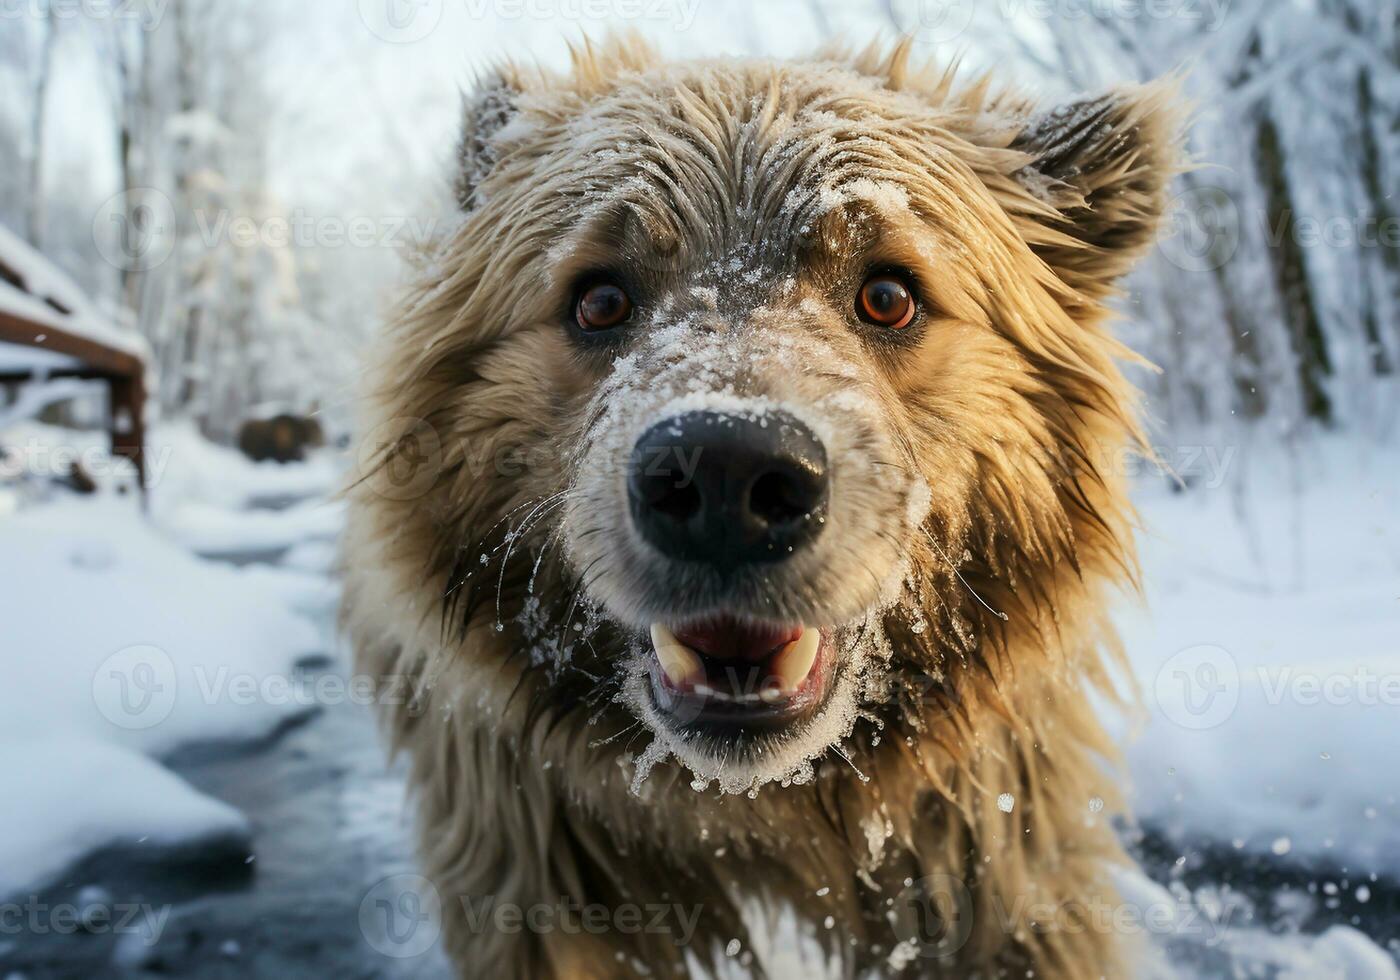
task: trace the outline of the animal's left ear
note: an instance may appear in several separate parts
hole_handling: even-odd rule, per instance
[[[454,188],[459,206],[466,212],[480,202],[480,186],[494,167],[498,154],[496,138],[518,112],[517,100],[524,89],[518,73],[511,65],[490,73],[480,81],[473,92],[463,96],[462,123],[457,152],[457,174]]]
[[[1152,241],[1167,204],[1169,184],[1182,165],[1183,112],[1173,82],[1119,89],[1107,94],[1075,101],[1031,118],[1011,144],[1031,158],[1014,176],[1038,198],[1052,205],[1057,215],[1042,218],[1049,232],[1034,244],[1038,253],[1071,285],[1093,296],[1108,291],[1113,281],[1126,272]]]

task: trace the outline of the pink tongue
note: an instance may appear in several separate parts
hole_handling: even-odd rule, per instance
[[[674,632],[679,641],[694,650],[712,659],[757,662],[765,660],[783,646],[800,638],[803,632],[803,627],[756,626],[742,623],[728,617],[689,625]]]

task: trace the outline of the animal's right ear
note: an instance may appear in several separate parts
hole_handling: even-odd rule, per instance
[[[498,161],[498,137],[518,111],[518,100],[523,91],[519,78],[514,72],[507,69],[494,71],[481,79],[475,89],[463,95],[463,122],[458,148],[458,169],[455,185],[455,196],[462,211],[470,211],[481,202],[480,186]]]
[[[1016,176],[1025,184],[1037,188],[1036,195],[1055,209],[1056,215],[1046,222],[1066,239],[1040,247],[1041,254],[1069,283],[1094,295],[1102,294],[1149,247],[1168,202],[1169,183],[1182,168],[1182,137],[1185,113],[1174,78],[1139,86],[1130,86],[1069,103],[1029,119],[1011,146],[1027,155],[1025,164]]]

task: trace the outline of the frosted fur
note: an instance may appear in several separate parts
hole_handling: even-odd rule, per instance
[[[910,63],[908,46],[795,61],[718,60],[666,63],[634,40],[582,47],[568,76],[501,69],[466,120],[468,211],[387,330],[366,409],[376,439],[350,496],[345,617],[363,671],[409,679],[414,698],[385,709],[388,737],[408,757],[420,818],[421,862],[444,898],[443,942],[462,976],[559,977],[679,976],[750,948],[755,911],[796,916],[849,975],[1122,976],[1120,939],[1086,921],[1058,931],[1001,916],[1041,903],[1113,902],[1107,867],[1122,857],[1108,821],[1117,803],[1090,692],[1109,693],[1115,642],[1102,614],[1105,590],[1132,574],[1129,515],[1117,476],[1094,468],[1102,447],[1134,440],[1134,396],[1119,371],[1101,300],[1151,238],[1176,157],[1175,116],[1163,89],[1125,90],[1046,127],[1026,100]],[[802,419],[824,441],[834,475],[827,525],[812,546],[761,575],[724,582],[659,562],[627,521],[622,481],[636,435],[669,414],[705,406],[764,419],[778,409]],[[646,623],[736,605],[747,613],[824,626],[836,640],[840,667],[824,710],[792,730],[726,745],[693,740],[657,713],[645,687]],[[692,904],[702,910],[687,948],[666,932],[538,933],[474,928],[460,910],[488,895],[499,903]],[[575,284],[601,269],[627,278],[638,312],[612,345],[581,342],[566,322]],[[909,269],[925,309],[917,328],[893,338],[856,319],[852,296],[870,268]],[[916,940],[924,911],[906,889],[931,875],[962,881],[974,905],[965,942],[950,952]],[[1116,135],[1092,140],[1061,138],[1082,122]]]

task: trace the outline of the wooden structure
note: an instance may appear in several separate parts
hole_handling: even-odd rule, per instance
[[[104,319],[70,279],[30,247],[0,225],[0,383],[66,378],[103,381],[108,389],[108,429],[113,454],[132,460],[141,488],[146,489],[144,415],[148,356],[143,342]]]

